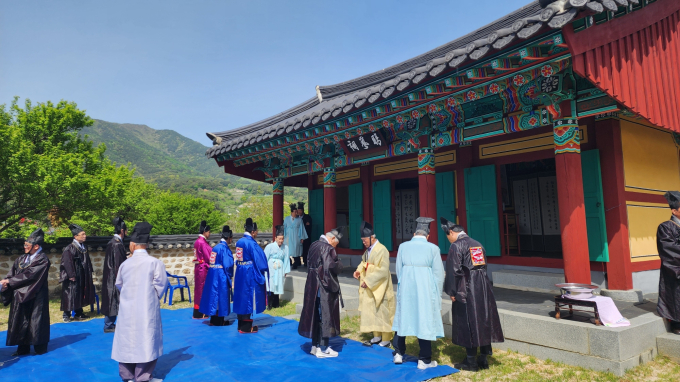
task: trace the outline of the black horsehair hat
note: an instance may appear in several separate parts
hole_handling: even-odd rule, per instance
[[[370,236],[374,235],[374,231],[372,225],[365,221],[362,221],[360,229],[361,238],[372,237]]]
[[[210,226],[208,226],[206,221],[204,220],[200,222],[199,229],[199,234],[202,234],[207,231],[209,232],[210,230]]]
[[[72,236],[75,236],[82,232],[84,232],[84,229],[78,225],[76,224],[70,224],[68,228],[71,230],[72,234]]]
[[[455,223],[454,223],[443,217],[440,217],[440,221],[441,227],[444,232],[448,234],[451,229],[455,226]]]
[[[429,234],[430,230],[430,223],[435,220],[434,219],[427,217],[418,217],[416,220],[417,225],[416,227],[416,231],[422,231],[426,233],[427,234]]]
[[[284,234],[284,226],[282,225],[278,225],[275,227],[276,231],[276,236],[283,236]]]
[[[669,191],[664,194],[664,195],[671,209],[679,209],[680,207],[680,192],[676,191]]]
[[[134,227],[130,237],[130,241],[139,244],[148,244],[150,237],[150,233],[153,227],[150,223],[146,222],[138,222]]]
[[[247,218],[245,223],[244,226],[245,231],[249,232],[256,231],[257,231],[257,224],[254,222],[253,222],[252,218]]]
[[[292,212],[297,210],[297,204],[295,203],[291,203],[290,202],[289,207],[291,211]]]
[[[122,230],[127,230],[127,227],[125,222],[121,217],[117,217],[112,220],[112,224],[115,228],[115,230],[117,233],[121,231]]]
[[[233,237],[233,233],[229,226],[227,225],[226,225],[222,227],[222,231],[221,236],[222,238],[227,239]]]
[[[338,226],[338,228],[336,228],[332,229],[328,232],[335,236],[339,241],[343,236],[340,231]]]
[[[30,235],[26,240],[27,243],[34,245],[43,245],[44,241],[44,233],[42,229],[38,228],[30,234]]]
[[[297,204],[297,208],[300,209],[304,210],[305,203],[303,202],[298,202]]]

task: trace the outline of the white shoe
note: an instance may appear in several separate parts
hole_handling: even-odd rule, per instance
[[[371,345],[372,344],[379,344],[377,343],[381,342],[382,338],[380,337],[375,337],[370,340]]]
[[[337,357],[339,353],[331,349],[331,347],[327,347],[326,351],[322,351],[319,347],[316,353],[316,357],[319,358],[328,358]]]
[[[418,363],[418,369],[424,370],[424,369],[437,367],[437,362],[435,361],[431,361],[431,363],[427,364],[426,364],[421,360],[419,360]]]
[[[390,341],[381,341],[383,342],[379,342],[379,346],[384,347],[390,347]]]
[[[148,381],[150,382],[161,382],[164,380],[157,378],[153,378]]]
[[[403,358],[400,354],[396,353],[393,358],[394,365],[395,364],[402,364],[403,362]]]
[[[316,346],[312,346],[311,351],[310,349],[310,354],[312,355],[316,355],[317,351],[318,348]]]

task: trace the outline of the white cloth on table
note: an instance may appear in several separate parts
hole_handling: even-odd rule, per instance
[[[599,314],[600,320],[604,326],[613,327],[617,327],[630,326],[630,321],[623,317],[613,301],[610,297],[594,295],[591,297],[586,299],[580,298],[575,298],[567,294],[566,294],[561,297],[584,301],[596,301],[597,309]]]

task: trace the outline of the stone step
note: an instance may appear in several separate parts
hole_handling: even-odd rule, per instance
[[[560,293],[559,289],[554,284],[565,283],[564,273],[556,273],[538,272],[518,270],[509,270],[505,269],[493,272],[492,273],[493,285],[496,287],[526,291],[550,293]]]
[[[662,355],[666,356],[670,358],[675,362],[680,362],[680,336],[672,333],[666,333],[661,335],[656,338],[658,353]]]

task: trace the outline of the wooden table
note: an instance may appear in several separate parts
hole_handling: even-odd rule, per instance
[[[587,300],[581,300],[566,298],[559,295],[555,297],[555,317],[558,321],[561,317],[562,319],[560,308],[566,308],[568,305],[569,315],[564,317],[573,316],[573,311],[577,311],[589,313],[594,313],[595,317],[595,323],[598,327],[602,325],[599,314],[596,302]],[[575,309],[574,306],[586,308],[590,308],[593,310]]]

